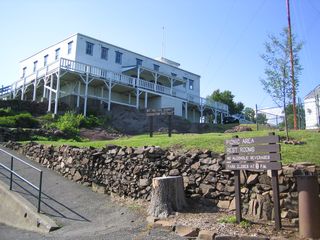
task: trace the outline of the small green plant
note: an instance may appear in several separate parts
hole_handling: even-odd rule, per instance
[[[237,222],[236,217],[237,216],[226,216],[218,220],[219,223],[224,223],[235,224]]]
[[[50,127],[56,128],[64,132],[68,135],[70,136],[74,136],[78,135],[81,121],[83,121],[84,117],[82,114],[76,114],[72,112],[68,112],[63,115],[59,117],[57,121],[51,124]]]
[[[7,116],[12,116],[16,114],[10,107],[6,108],[0,108],[0,117]]]
[[[237,222],[236,216],[226,216],[218,220],[219,223],[236,224]],[[248,220],[244,219],[240,222],[239,226],[243,228],[248,228],[252,225],[251,224]]]
[[[249,220],[243,219],[240,223],[240,227],[247,229],[248,228],[251,226],[251,222],[247,221]]]
[[[17,128],[33,128],[38,126],[39,124],[38,120],[33,117],[30,113],[21,113],[11,116],[4,116],[0,117],[0,126],[4,127]]]

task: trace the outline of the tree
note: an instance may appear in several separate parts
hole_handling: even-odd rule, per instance
[[[300,129],[304,129],[305,127],[305,113],[304,108],[302,104],[303,103],[298,103],[297,108],[296,106],[298,118],[298,125]],[[287,105],[286,110],[287,120],[289,130],[290,129],[294,129],[294,123],[293,108],[291,103]],[[284,127],[284,123],[282,123],[281,122],[280,127]]]
[[[258,124],[267,124],[267,119],[266,114],[262,113],[258,113],[257,116],[256,120]]]
[[[286,27],[278,36],[272,35],[269,36],[269,41],[265,43],[265,54],[260,55],[264,61],[266,65],[265,70],[265,78],[261,79],[261,82],[265,91],[270,95],[273,100],[279,107],[283,107],[285,115],[284,118],[286,133],[288,139],[288,132],[287,115],[285,110],[288,102],[291,98],[293,93],[290,66],[290,48],[288,34],[288,30]],[[298,55],[302,47],[302,43],[296,43],[296,37],[292,35],[293,63],[294,61],[295,83],[296,89],[298,89],[299,83],[298,78],[301,73],[302,69],[299,59]]]
[[[214,91],[213,92],[210,96],[207,97],[207,98],[215,101],[223,103],[229,106],[229,113],[232,114],[241,113],[244,108],[244,104],[241,102],[235,103],[234,100],[234,95],[228,90],[226,90],[222,92],[218,89]]]
[[[255,113],[254,109],[250,108],[251,107],[248,107],[244,108],[243,112],[246,119],[250,121],[255,122]]]

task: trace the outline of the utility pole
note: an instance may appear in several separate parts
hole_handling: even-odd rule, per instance
[[[293,58],[292,39],[291,27],[290,10],[290,0],[286,0],[287,6],[288,27],[288,36],[290,52],[291,71],[292,85],[292,92],[293,90],[292,97],[293,108],[294,122],[294,128],[296,131],[297,127],[297,122],[296,103],[296,85],[294,77],[294,63]]]

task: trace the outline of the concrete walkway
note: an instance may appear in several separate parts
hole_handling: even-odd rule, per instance
[[[148,231],[144,217],[140,216],[135,212],[112,202],[110,197],[92,192],[90,188],[74,183],[51,170],[45,168],[21,155],[7,149],[0,148],[12,153],[29,163],[43,170],[43,196],[41,206],[41,211],[56,221],[61,228],[45,235],[17,229],[0,224],[0,240],[13,239],[112,239],[183,239],[171,233],[157,229]],[[26,184],[15,178],[15,182],[13,189],[27,199],[36,207],[37,201],[35,195],[38,193]],[[29,167],[23,166],[15,161],[14,170],[37,186],[39,179],[39,174]],[[8,173],[4,169],[0,167],[0,180],[8,184]],[[10,161],[8,157],[0,153],[0,162],[10,167]]]

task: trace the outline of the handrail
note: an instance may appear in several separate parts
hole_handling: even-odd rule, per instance
[[[41,202],[42,186],[42,182],[43,172],[41,169],[37,168],[21,159],[6,151],[2,149],[0,149],[0,153],[1,152],[11,157],[10,164],[10,168],[1,163],[0,164],[1,168],[2,167],[9,172],[10,172],[10,185],[9,189],[12,190],[13,180],[13,175],[17,177],[35,189],[38,190],[38,203],[37,210],[39,214],[41,207]],[[14,160],[16,160],[26,165],[39,172],[40,173],[39,178],[39,185],[38,187],[20,175],[14,171],[14,164],[13,166]]]

